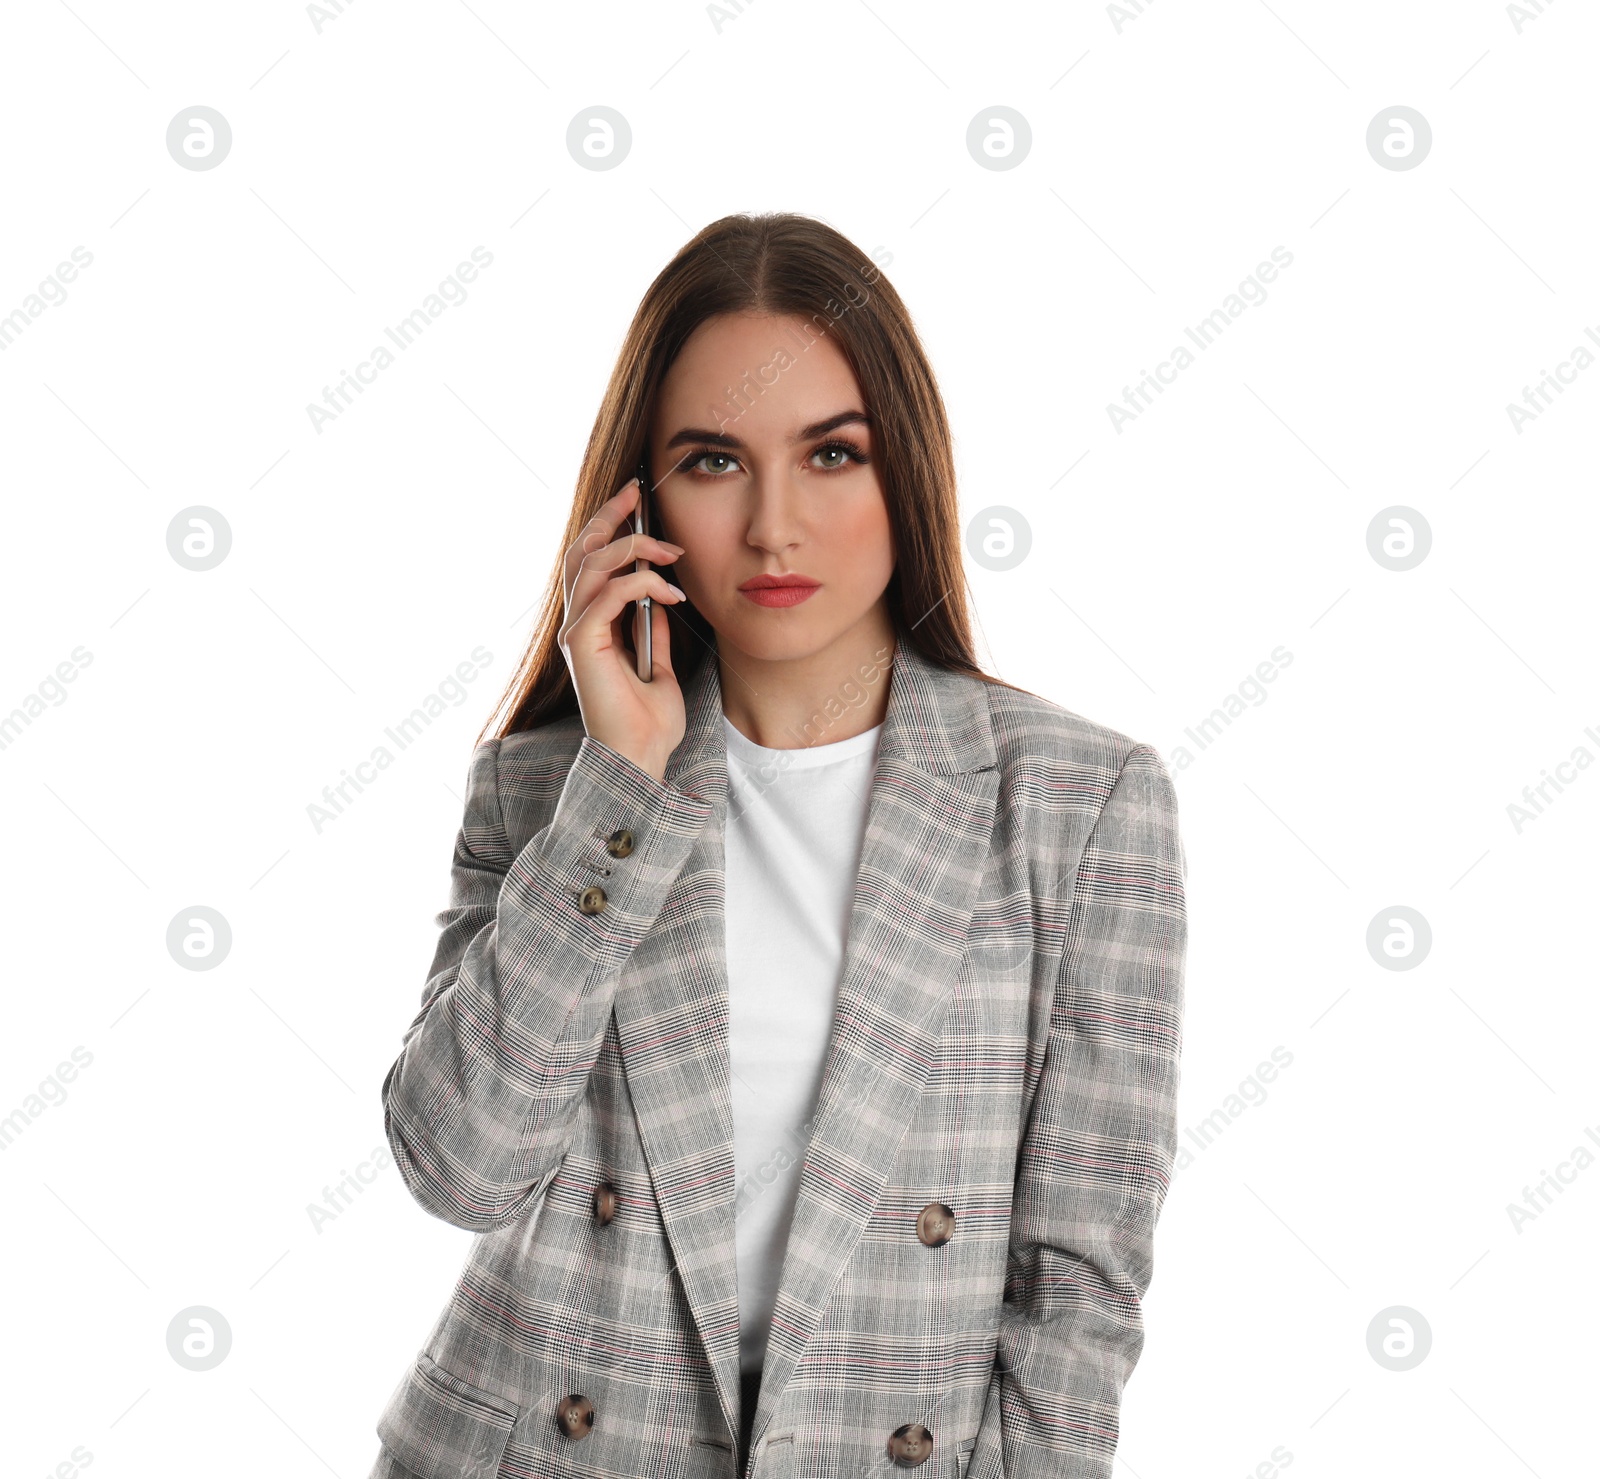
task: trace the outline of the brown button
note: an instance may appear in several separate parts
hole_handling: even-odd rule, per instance
[[[602,1226],[610,1223],[615,1214],[617,1200],[614,1185],[607,1180],[598,1184],[595,1190],[593,1199],[595,1220]]]
[[[604,889],[597,885],[591,885],[583,890],[578,897],[578,905],[581,911],[589,915],[598,915],[604,908],[608,899]]]
[[[607,849],[610,855],[619,858],[624,858],[630,855],[634,848],[635,842],[634,835],[629,829],[620,829],[611,834],[607,841]]]
[[[594,1426],[594,1406],[586,1396],[579,1394],[571,1394],[561,1399],[556,1412],[557,1422],[565,1437],[579,1439],[587,1436]]]
[[[888,1440],[887,1449],[889,1455],[897,1466],[906,1467],[920,1466],[931,1456],[933,1449],[933,1434],[924,1425],[912,1423],[897,1428]]]
[[[927,1246],[936,1247],[947,1243],[953,1235],[955,1224],[955,1214],[949,1206],[939,1201],[930,1203],[922,1209],[917,1221],[917,1231],[920,1241]]]

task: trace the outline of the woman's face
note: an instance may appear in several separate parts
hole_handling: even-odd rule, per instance
[[[687,551],[662,573],[681,586],[717,633],[719,645],[760,661],[794,660],[820,653],[834,644],[876,646],[892,631],[883,593],[895,566],[891,526],[874,459],[874,438],[856,376],[833,339],[795,318],[736,314],[708,319],[691,335],[663,382],[649,436],[656,533]],[[759,597],[740,588],[755,577],[795,574],[817,583],[803,599],[780,592]]]

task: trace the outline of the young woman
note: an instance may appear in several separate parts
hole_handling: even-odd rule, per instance
[[[1122,1389],[1141,1350],[1154,1229],[1174,1159],[1185,945],[1184,860],[1170,775],[1154,748],[980,672],[972,657],[950,436],[935,380],[902,302],[876,266],[838,232],[801,215],[738,216],[703,229],[654,281],[635,317],[592,434],[542,621],[507,695],[508,719],[473,754],[449,900],[420,1010],[383,1085],[386,1131],[406,1186],[426,1211],[478,1234],[452,1297],[381,1417],[375,1479],[588,1474],[663,1479],[868,1475],[913,1466],[941,1479],[1103,1479],[1111,1473]],[[651,598],[651,679],[636,674],[636,603]],[[629,532],[643,496],[656,538]]]

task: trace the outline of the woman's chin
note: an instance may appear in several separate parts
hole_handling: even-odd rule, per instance
[[[804,660],[822,652],[839,635],[797,608],[785,610],[773,609],[754,610],[740,616],[738,620],[716,626],[719,647],[733,649],[749,659],[760,662],[778,662]]]

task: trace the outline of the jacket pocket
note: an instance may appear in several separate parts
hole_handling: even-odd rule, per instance
[[[502,1458],[521,1408],[500,1395],[484,1392],[442,1368],[423,1352],[395,1391],[378,1422],[377,1433],[385,1448],[403,1465],[425,1479],[496,1479]]]
[[[966,1440],[959,1444],[956,1455],[955,1479],[966,1479],[975,1446],[977,1441],[975,1437]]]
[[[757,1456],[756,1472],[764,1479],[795,1479],[797,1472],[793,1431],[763,1438],[761,1451]]]

